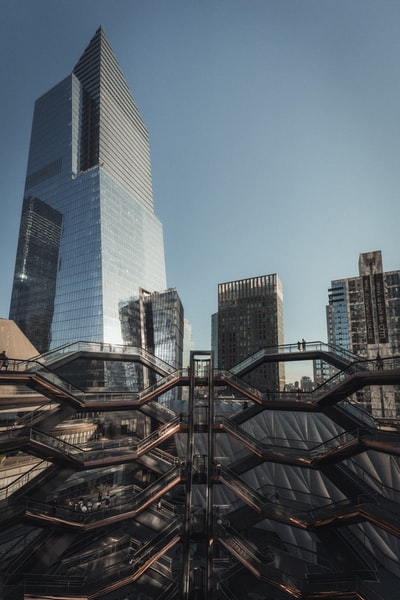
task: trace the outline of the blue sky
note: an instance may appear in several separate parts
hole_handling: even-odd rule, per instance
[[[0,26],[1,123],[0,318],[8,314],[34,100],[69,74],[99,25],[103,25],[150,133],[155,210],[164,227],[168,285],[177,288],[192,326],[196,349],[209,349],[211,313],[216,311],[218,282],[278,272],[284,287],[285,343],[304,339],[326,341],[325,308],[330,280],[358,275],[358,253],[382,249],[385,271],[399,269],[400,175],[400,2],[395,0],[2,0]]]

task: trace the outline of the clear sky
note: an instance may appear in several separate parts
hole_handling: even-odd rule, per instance
[[[399,269],[400,181],[400,1],[390,0],[1,0],[0,39],[1,58],[0,199],[0,318],[8,315],[34,100],[69,74],[99,25],[103,26],[150,133],[155,210],[164,227],[168,285],[177,288],[192,326],[196,350],[210,347],[210,315],[217,309],[217,286],[220,282],[278,272],[284,289],[285,342],[326,340],[325,309],[330,281],[358,274],[358,253],[381,249],[385,271]]]

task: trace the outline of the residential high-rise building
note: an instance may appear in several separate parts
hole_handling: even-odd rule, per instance
[[[218,316],[213,318],[212,324],[218,324],[218,368],[227,370],[257,351],[267,347],[276,347],[283,344],[283,292],[281,282],[277,274],[266,275],[218,284]],[[282,390],[284,386],[284,366],[279,363],[271,364],[265,363],[247,375],[245,379],[257,388],[264,391]]]
[[[332,280],[329,292],[329,303],[326,308],[328,336],[328,343],[345,349],[364,359],[375,360],[380,357],[385,358],[400,354],[400,270],[388,272],[384,272],[381,251],[374,251],[359,255],[359,275],[354,277]],[[387,391],[384,399],[373,393],[367,403],[374,414],[378,411],[380,415],[383,408],[393,416],[396,410],[398,391],[391,394]],[[366,392],[359,396],[359,400],[366,401]]]
[[[34,113],[10,312],[10,319],[14,320],[40,352],[77,340],[104,341],[118,344],[123,342],[119,308],[121,304],[139,296],[139,289],[143,288],[152,292],[166,290],[166,279],[162,227],[154,212],[148,133],[113,52],[103,30],[99,28],[70,75],[37,100]]]
[[[327,308],[328,339],[330,343],[340,346],[364,358],[373,359],[378,352],[383,356],[388,356],[400,353],[400,270],[384,273],[381,250],[367,253],[360,254],[359,261],[359,275],[344,279],[339,279],[332,281],[329,291],[329,304]]]

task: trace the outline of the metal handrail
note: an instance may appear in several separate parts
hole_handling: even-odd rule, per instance
[[[50,364],[60,357],[79,352],[92,352],[99,353],[103,352],[108,354],[111,352],[117,354],[123,354],[129,356],[138,356],[143,358],[167,373],[176,368],[148,351],[144,348],[135,346],[131,346],[123,344],[116,344],[105,342],[76,341],[66,344],[60,347],[38,356],[37,359],[43,361],[44,364]]]
[[[259,350],[230,369],[234,373],[239,372],[265,356],[277,355],[291,353],[301,354],[305,351],[319,351],[328,354],[330,353],[343,358],[349,362],[349,364],[361,359],[359,356],[341,347],[319,341],[306,342],[306,348],[299,349],[298,343],[266,347]]]
[[[39,463],[2,488],[0,490],[0,501],[8,498],[17,491],[29,483],[43,472],[43,471],[52,466],[52,463],[45,461],[40,461]]]
[[[173,468],[160,477],[148,487],[140,490],[122,502],[116,502],[115,496],[110,497],[110,506],[103,505],[99,508],[83,513],[73,507],[63,506],[57,505],[55,506],[51,503],[27,498],[21,499],[20,504],[25,506],[25,510],[38,515],[42,515],[48,517],[56,517],[72,523],[78,523],[82,522],[89,523],[97,522],[109,517],[137,511],[151,499],[157,499],[157,493],[162,492],[165,488],[175,480],[180,477],[180,468]]]

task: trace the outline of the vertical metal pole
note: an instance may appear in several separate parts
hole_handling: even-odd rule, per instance
[[[186,498],[185,517],[183,538],[182,567],[182,596],[183,600],[189,600],[190,588],[190,552],[191,530],[192,506],[192,478],[193,466],[194,444],[194,417],[195,413],[194,408],[195,369],[194,352],[190,352],[189,390],[188,423],[187,451],[186,454]]]
[[[208,454],[207,477],[206,517],[206,532],[207,554],[207,568],[206,572],[207,588],[207,593],[206,598],[211,600],[213,593],[213,559],[212,561],[213,549],[211,543],[213,532],[213,491],[214,459],[214,435],[213,431],[214,419],[214,377],[213,352],[210,352],[208,370],[208,425],[207,429],[208,437]]]

